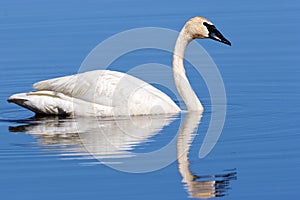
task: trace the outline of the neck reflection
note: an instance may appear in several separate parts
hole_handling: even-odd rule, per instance
[[[200,176],[196,175],[190,170],[189,153],[190,148],[193,140],[196,134],[198,126],[200,122],[202,116],[202,112],[188,112],[184,122],[181,127],[178,134],[177,146],[177,150],[178,170],[182,177],[182,180],[189,195],[189,197],[194,198],[204,199],[218,197],[226,195],[229,188],[229,181],[236,178],[236,172],[232,172],[223,174],[213,175]]]

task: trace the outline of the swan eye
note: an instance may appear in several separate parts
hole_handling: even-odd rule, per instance
[[[204,27],[205,26],[206,26],[210,25],[206,22],[203,22]]]
[[[210,34],[216,33],[219,32],[214,25],[210,24],[206,22],[203,22],[203,25],[206,26],[206,27]]]
[[[212,30],[216,29],[215,26],[210,24],[206,22],[203,22],[203,25],[207,27],[208,30]]]

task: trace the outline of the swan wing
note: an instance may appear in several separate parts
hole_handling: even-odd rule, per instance
[[[172,99],[162,92],[149,84],[137,78],[127,74],[119,72],[107,70],[97,70],[79,74],[46,80],[34,84],[34,88],[38,91],[13,95],[8,100],[33,111],[37,113],[54,114],[59,114],[64,113],[68,114],[83,115],[115,116],[122,115],[143,115],[169,113],[176,113],[180,111],[179,107],[172,101]]]
[[[131,110],[134,113],[146,113],[145,109],[147,110],[152,109],[154,105],[159,105],[168,110],[171,109],[178,111],[180,110],[176,104],[165,94],[151,85],[137,78],[127,74],[115,71],[105,70],[96,70],[69,76],[42,81],[34,84],[34,88],[38,90],[46,90],[58,92],[71,97],[94,103],[105,106],[116,107],[124,106]]]
[[[122,76],[122,73],[109,71],[110,70],[98,70],[67,76],[41,81],[34,84],[33,86],[37,91],[45,90],[58,92],[68,96],[80,99],[86,101],[96,103],[102,105],[112,106],[111,100],[111,96],[112,96],[111,92],[115,90],[115,86]]]

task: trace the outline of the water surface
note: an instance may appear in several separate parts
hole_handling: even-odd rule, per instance
[[[219,199],[288,199],[297,198],[300,161],[299,150],[299,124],[298,115],[300,106],[299,55],[299,42],[298,29],[300,5],[296,0],[280,1],[263,0],[259,2],[217,1],[210,2],[190,1],[129,1],[88,1],[84,3],[80,1],[30,1],[22,2],[13,0],[2,2],[0,37],[0,67],[1,71],[0,88],[0,192],[3,199],[131,199],[179,199],[215,197]],[[106,143],[100,135],[94,135],[93,125],[99,126],[99,121],[81,122],[87,126],[75,127],[73,119],[49,118],[36,119],[31,112],[6,102],[6,98],[14,93],[29,91],[33,83],[45,79],[76,73],[85,57],[98,43],[115,34],[128,29],[140,27],[161,27],[179,30],[186,20],[194,15],[202,15],[212,20],[216,25],[234,45],[230,47],[211,41],[199,41],[215,61],[223,78],[227,96],[227,113],[225,125],[221,136],[217,144],[209,155],[203,159],[199,159],[198,154],[210,121],[211,110],[209,93],[202,79],[195,75],[187,62],[187,72],[194,90],[202,100],[205,110],[200,121],[185,114],[156,119],[159,123],[152,126],[141,135],[122,142],[117,140],[121,138],[116,135],[116,144],[121,144],[122,152],[103,147]],[[190,150],[176,161],[160,170],[148,173],[136,174],[122,172],[108,167],[105,162],[116,166],[118,162],[123,163],[134,154],[157,150],[169,143],[178,134],[175,146]],[[131,53],[119,59],[110,66],[120,71],[125,71],[140,64],[153,62],[171,65],[171,55],[165,52],[150,50]],[[186,133],[180,129],[185,124],[184,119],[190,119],[198,129],[191,127]],[[101,121],[103,127],[111,128],[116,120]],[[125,119],[118,119],[116,123],[123,123],[124,127],[130,127]],[[175,158],[178,151],[174,151],[170,156]],[[156,161],[167,161],[169,156]],[[146,119],[139,119],[139,123],[145,123]]]

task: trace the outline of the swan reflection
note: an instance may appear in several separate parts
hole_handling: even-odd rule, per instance
[[[182,177],[182,181],[185,185],[190,197],[204,199],[225,196],[229,188],[229,181],[236,178],[236,172],[233,170],[229,170],[232,172],[216,175],[200,176],[194,175],[189,168],[190,164],[188,156],[190,147],[195,135],[202,116],[201,113],[193,112],[187,114],[185,120],[180,129],[178,133],[177,147],[177,151],[178,169]]]
[[[21,122],[29,124],[9,128],[11,132],[26,132],[38,139],[38,143],[46,145],[57,145],[64,148],[69,152],[73,152],[72,155],[83,156],[91,156],[97,159],[112,158],[118,158],[134,156],[134,153],[130,151],[136,146],[142,143],[149,141],[149,138],[160,132],[162,128],[170,124],[175,118],[171,115],[158,115],[156,116],[133,116],[113,118],[92,118],[87,117],[79,118],[62,118],[54,116],[52,117],[35,117]]]
[[[9,127],[11,132],[25,132],[30,134],[37,139],[39,143],[45,147],[63,149],[69,158],[91,159],[98,159],[101,163],[118,164],[123,162],[129,158],[135,157],[139,154],[134,151],[136,147],[145,143],[150,142],[152,137],[178,119],[175,115],[158,115],[156,116],[131,116],[120,118],[71,118],[73,119],[55,117],[33,118],[20,122],[24,125]],[[182,181],[190,197],[195,198],[210,198],[227,195],[230,180],[236,179],[236,174],[234,170],[223,174],[203,176],[199,176],[190,171],[189,150],[202,116],[200,112],[188,112],[178,131],[177,138],[174,143],[174,148],[176,145],[176,156],[178,163],[178,171],[182,177]]]

